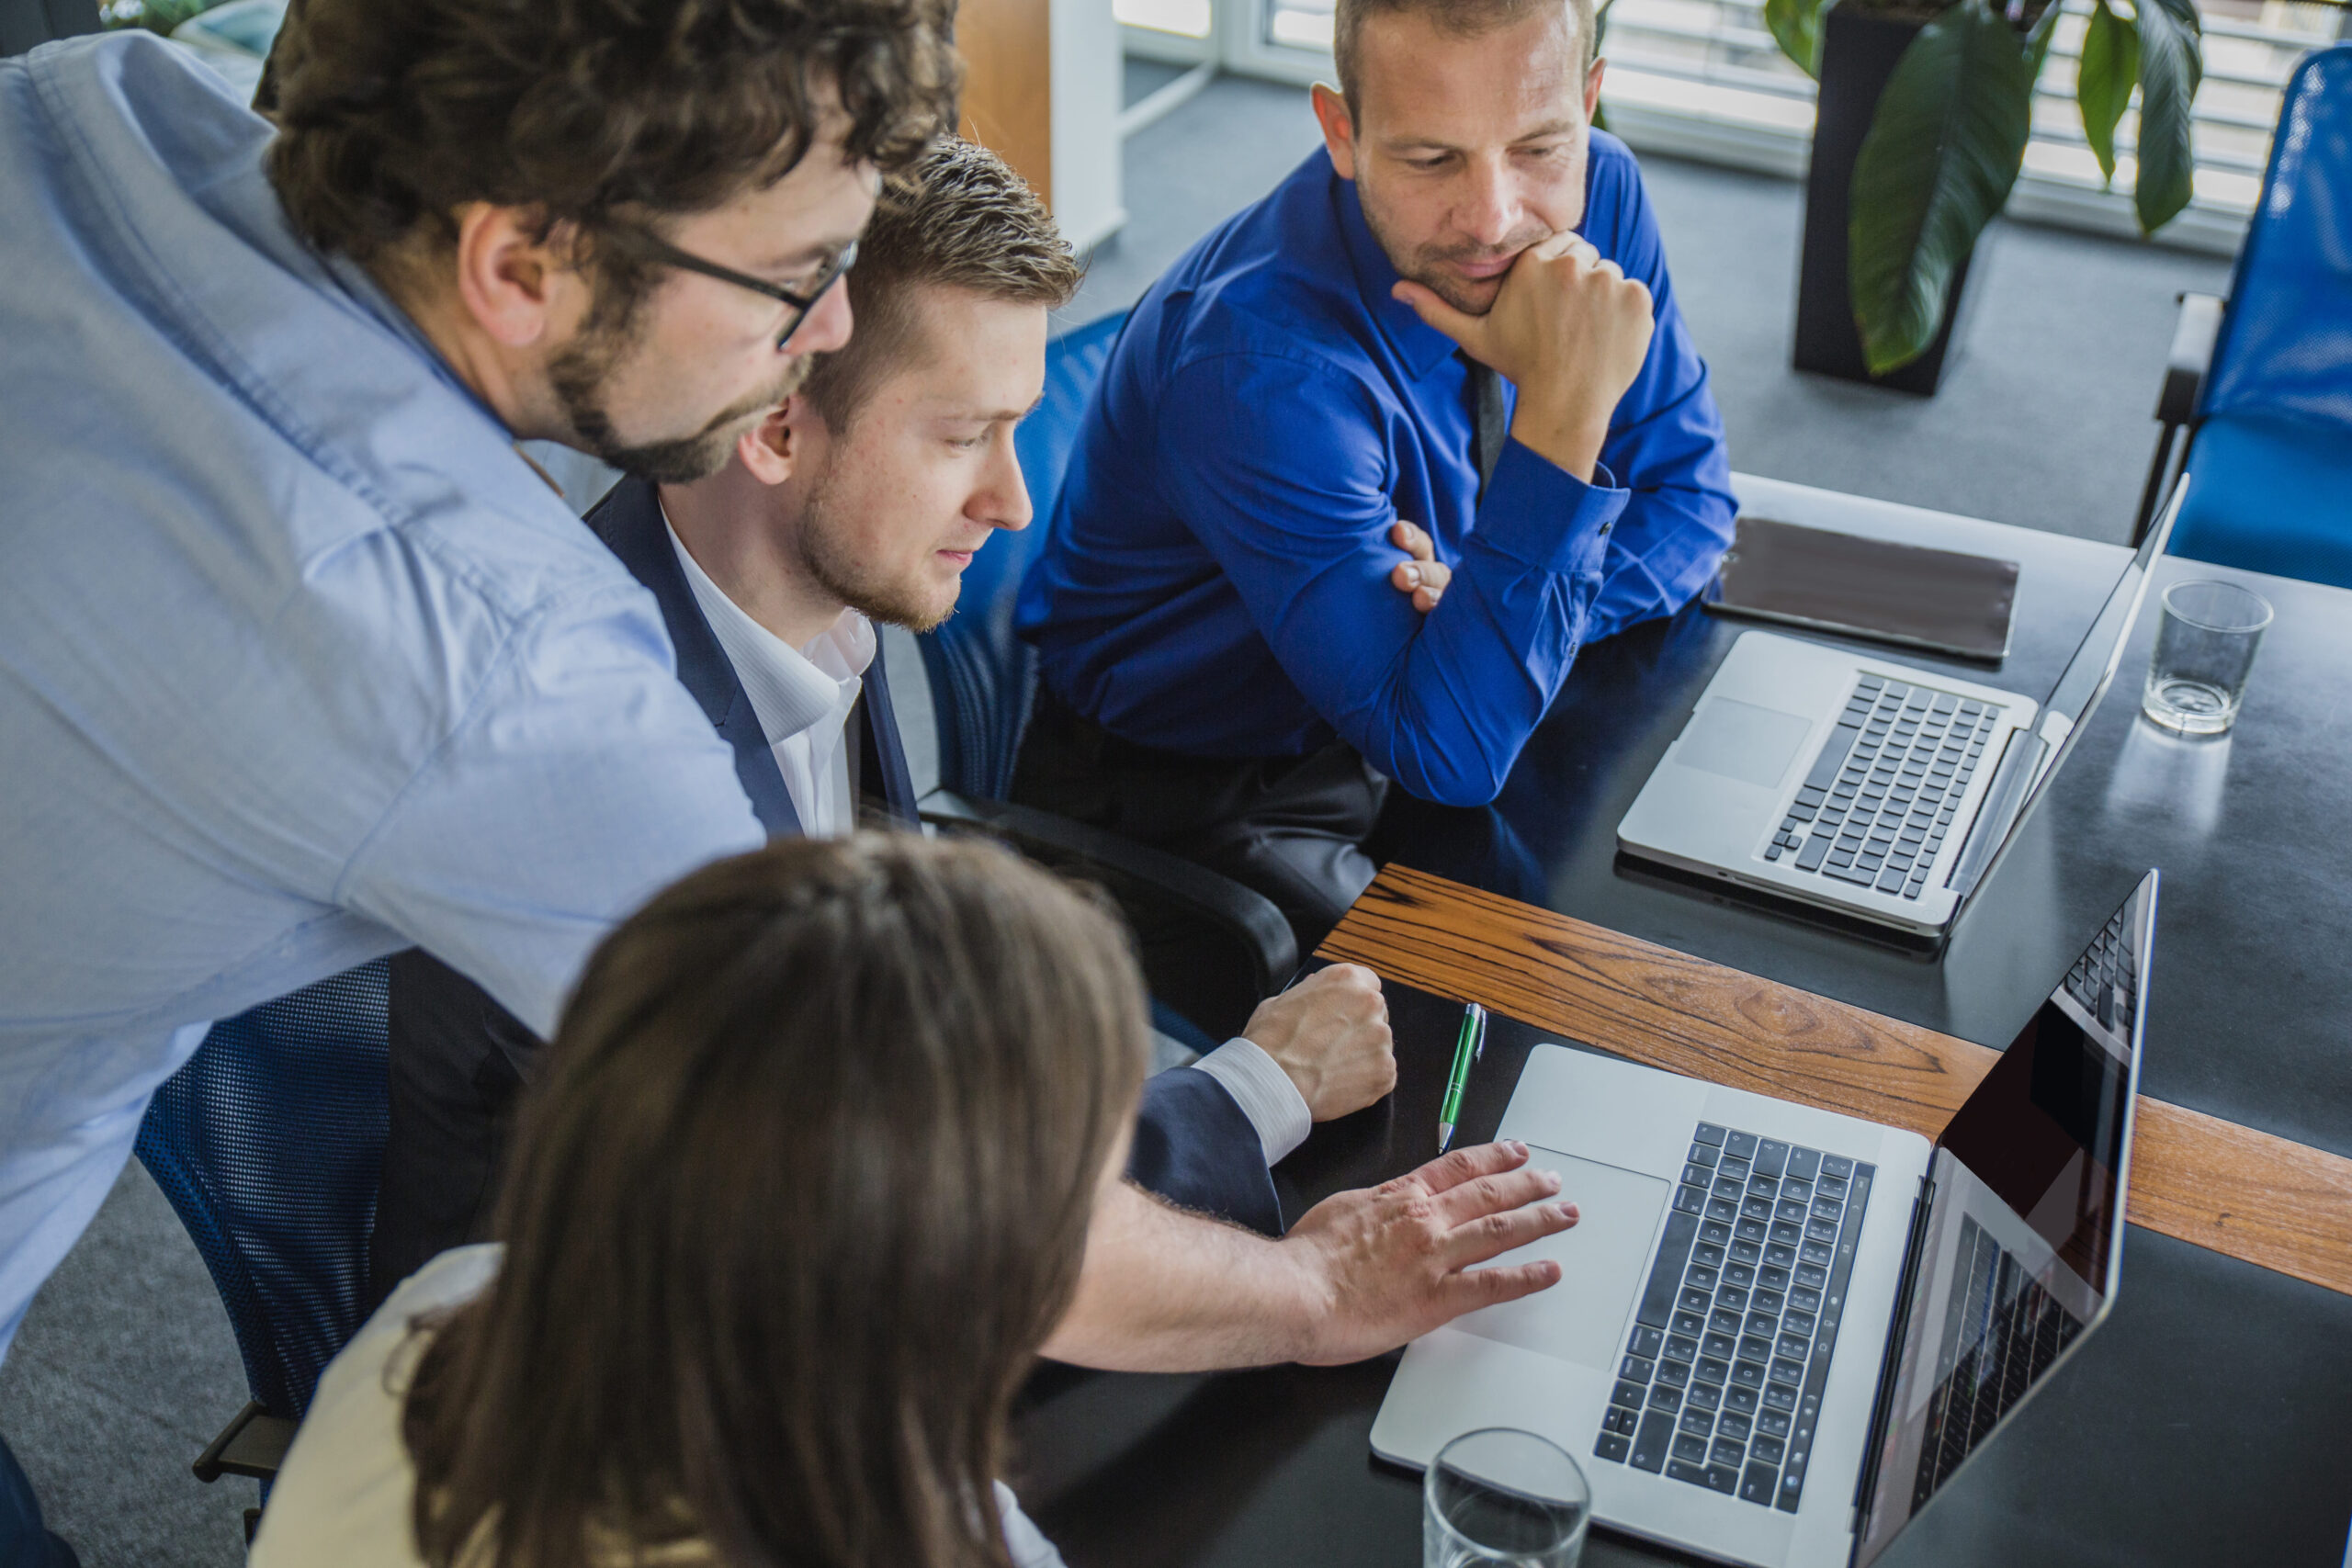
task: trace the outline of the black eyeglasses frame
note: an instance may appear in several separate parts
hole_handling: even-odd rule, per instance
[[[631,227],[606,231],[662,264],[727,282],[786,305],[793,310],[775,343],[781,352],[827,292],[854,266],[859,247],[854,240],[835,255],[805,295],[704,258],[676,246],[648,231]]]

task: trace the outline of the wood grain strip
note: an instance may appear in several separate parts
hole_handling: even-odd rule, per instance
[[[1411,869],[1393,864],[1382,873],[1319,950],[1324,957],[1361,963],[1396,981],[1458,1000],[1470,1001],[1657,1067],[1910,1129],[1933,1138],[1998,1057],[1996,1051]],[[2136,1224],[2352,1295],[2352,1160],[2144,1096],[2140,1097],[2128,1213]]]

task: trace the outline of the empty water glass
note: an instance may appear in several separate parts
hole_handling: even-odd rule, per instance
[[[1424,1489],[1424,1568],[1574,1568],[1580,1557],[1589,1517],[1590,1494],[1582,1471],[1566,1452],[1540,1435],[1496,1427],[1464,1434],[1443,1447],[1428,1468]]]
[[[2142,704],[2143,713],[2157,725],[2188,735],[2212,735],[2226,732],[2234,723],[2261,636],[2274,615],[2272,606],[2257,593],[2228,581],[2199,581],[2176,583],[2164,591],[2158,637]]]

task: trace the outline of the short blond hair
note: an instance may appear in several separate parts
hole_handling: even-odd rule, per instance
[[[1334,21],[1334,53],[1337,74],[1351,119],[1361,121],[1360,35],[1363,23],[1372,17],[1411,13],[1425,16],[1442,35],[1466,39],[1522,21],[1562,0],[1336,0]],[[1597,54],[1597,22],[1594,0],[1565,0],[1566,7],[1572,13],[1581,45],[1579,77],[1589,73]]]
[[[909,296],[917,286],[961,288],[988,299],[1058,309],[1069,301],[1080,283],[1083,270],[1044,205],[1026,183],[997,154],[975,143],[953,137],[942,140],[886,186],[847,279],[855,324],[848,345],[821,358],[803,390],[817,413],[835,431],[844,431],[881,378],[909,349],[916,314]]]

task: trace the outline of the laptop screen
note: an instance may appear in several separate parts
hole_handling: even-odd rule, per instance
[[[2104,1315],[2119,1278],[2132,1100],[2156,877],[2152,871],[2073,965],[1946,1128],[1932,1159],[1927,1218],[1908,1267],[1890,1403],[1882,1416],[1854,1561],[1868,1564],[2017,1407],[2082,1334]]]
[[[2190,477],[2183,471],[2167,503],[2130,560],[2052,691],[2031,732],[2019,731],[2011,740],[1946,884],[1966,899],[1994,874],[2075,744],[2115,673],[2149,586],[2154,559],[2164,552],[2187,492]]]

